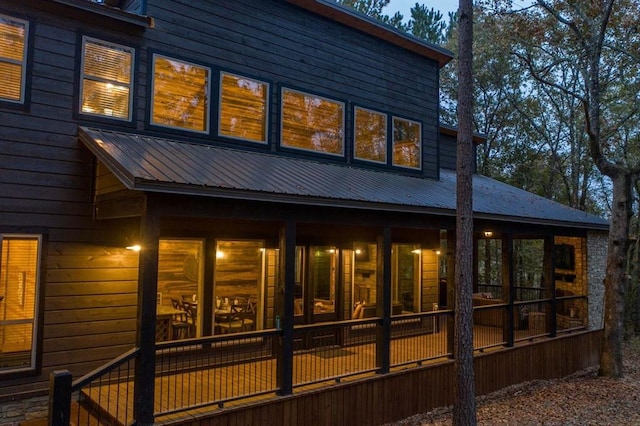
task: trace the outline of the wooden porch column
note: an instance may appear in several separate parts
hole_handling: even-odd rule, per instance
[[[293,356],[294,322],[295,274],[296,240],[296,223],[289,218],[282,226],[280,232],[280,278],[276,295],[276,315],[280,316],[279,324],[282,330],[281,335],[276,338],[277,362],[277,383],[280,395],[290,395],[293,391]],[[274,318],[275,326],[279,327]]]
[[[390,372],[390,349],[391,327],[391,260],[392,252],[391,231],[390,227],[385,226],[381,235],[378,236],[377,243],[377,270],[381,272],[377,274],[376,309],[376,316],[382,317],[382,321],[377,325],[376,342],[376,365],[379,369],[380,373],[384,374]]]
[[[550,316],[548,316],[546,321],[551,337],[555,337],[557,333],[557,307],[555,283],[555,241],[553,235],[547,235],[544,239],[544,251],[543,262],[545,297],[552,299],[550,310]]]
[[[160,228],[160,219],[155,214],[147,195],[146,200],[145,212],[142,217],[141,226],[139,261],[138,296],[137,335],[137,344],[139,351],[135,369],[134,394],[134,416],[138,425],[152,425],[154,421],[154,400],[156,320],[157,281],[158,275],[158,259]]]
[[[515,296],[513,258],[513,235],[509,233],[503,233],[501,241],[502,247],[502,294],[507,296],[508,306],[507,311],[503,317],[503,324],[506,325],[503,329],[503,338],[509,348],[514,345],[514,304]]]

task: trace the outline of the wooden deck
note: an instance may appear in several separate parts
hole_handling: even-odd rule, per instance
[[[177,358],[160,362],[165,370],[156,376],[154,410],[157,414],[156,423],[168,424],[199,416],[211,415],[222,408],[236,407],[276,398],[277,386],[277,358],[268,353],[259,359],[245,358],[239,361],[227,360],[223,363],[212,363],[210,359],[193,359],[183,362]],[[357,344],[324,346],[294,352],[293,377],[294,394],[334,386],[339,383],[352,382],[356,379],[376,376],[376,347],[374,342]],[[450,359],[446,343],[448,339],[446,328],[439,327],[438,331],[392,339],[390,349],[392,371],[400,371],[419,366],[449,363]],[[133,381],[120,378],[117,383],[112,379],[83,390],[83,397],[94,409],[102,425],[108,417],[118,420],[116,424],[130,424],[133,419]],[[474,348],[501,348],[503,329],[477,325],[474,329]],[[89,424],[91,419],[85,411],[80,411],[73,420],[77,424]],[[531,333],[525,330],[516,332],[516,338],[525,338]],[[243,357],[236,354],[236,360]]]

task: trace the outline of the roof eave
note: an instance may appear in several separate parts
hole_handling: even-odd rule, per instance
[[[288,2],[363,32],[414,52],[428,58],[436,61],[440,69],[454,58],[453,53],[448,50],[433,44],[427,42],[417,37],[400,31],[390,26],[356,11],[343,6],[334,1],[324,0],[287,0]]]

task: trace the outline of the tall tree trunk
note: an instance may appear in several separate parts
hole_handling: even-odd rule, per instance
[[[613,186],[613,195],[608,243],[608,250],[607,263],[604,282],[605,288],[605,310],[604,339],[600,359],[600,375],[611,377],[622,377],[622,341],[624,333],[624,313],[625,293],[627,285],[625,262],[627,252],[631,210],[631,176],[626,173],[620,173],[612,176]]]
[[[473,17],[472,0],[459,0],[459,16],[458,101],[457,173],[456,263],[455,268],[457,295],[455,302],[455,336],[454,349],[455,395],[453,414],[453,425],[473,425],[477,423],[476,416],[475,383],[473,365],[473,308],[472,304],[473,280],[472,260],[473,236],[472,186],[473,168],[473,143],[472,138],[473,96],[472,63]]]

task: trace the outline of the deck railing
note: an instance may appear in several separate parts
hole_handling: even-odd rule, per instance
[[[236,401],[244,401],[264,395],[280,393],[284,386],[297,392],[309,386],[385,371],[385,367],[399,368],[452,358],[452,329],[454,312],[450,310],[391,316],[388,345],[379,346],[384,331],[382,317],[298,326],[293,329],[293,358],[283,357],[283,331],[275,329],[156,343],[154,417],[163,420],[190,410],[224,406]],[[133,409],[137,349],[133,349],[119,358],[73,382],[69,381],[69,395],[73,392],[78,410],[74,412],[76,424],[132,424],[135,420]],[[474,307],[474,349],[482,351],[488,348],[512,345],[518,341],[554,335],[553,300],[532,301]],[[290,386],[283,382],[282,371],[291,371]]]

